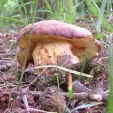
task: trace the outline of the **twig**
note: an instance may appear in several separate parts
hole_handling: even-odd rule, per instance
[[[29,110],[29,106],[27,98],[28,97],[24,94],[26,93],[28,89],[24,88],[22,89],[21,90],[21,97],[25,105],[27,112],[30,113]]]
[[[32,111],[36,112],[49,113],[58,113],[56,112],[48,112],[43,110],[39,110],[34,108],[28,108],[28,110],[32,112]]]
[[[22,95],[22,99],[25,105],[27,112],[30,113],[29,110],[29,106],[28,101],[26,95]]]
[[[73,98],[75,98],[81,100],[88,99],[92,100],[101,101],[106,101],[108,97],[108,92],[104,92],[103,94],[97,94],[90,92],[81,92],[79,93],[73,93]],[[24,92],[23,95],[28,95],[37,96],[42,95],[42,92],[38,91],[27,91],[29,92]],[[21,95],[21,93],[16,91],[12,91],[11,94],[20,95]],[[68,93],[60,93],[64,96],[68,96]],[[102,100],[100,100],[99,96],[100,97],[101,97]],[[7,93],[9,93],[8,91]]]
[[[94,102],[90,104],[84,104],[74,108],[74,109],[71,110],[71,113],[72,113],[78,110],[88,108],[96,106],[101,105],[104,103],[102,102]]]
[[[34,78],[33,81],[28,85],[30,85],[34,84],[37,80],[43,73],[44,72],[45,72],[47,68],[45,69],[37,76],[36,76],[35,80]]]
[[[48,68],[56,68],[64,71],[67,72],[74,74],[76,74],[80,76],[80,75],[85,77],[92,78],[93,78],[93,76],[88,74],[86,74],[82,72],[80,72],[70,69],[60,66],[56,65],[45,65],[41,66],[37,66],[31,69],[35,69]]]

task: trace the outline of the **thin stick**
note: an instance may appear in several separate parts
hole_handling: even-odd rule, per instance
[[[67,72],[74,74],[76,74],[80,76],[80,75],[85,77],[92,78],[93,78],[93,76],[88,74],[86,74],[82,72],[80,72],[70,69],[60,66],[56,65],[44,65],[42,66],[37,66],[32,69],[34,69],[47,68],[56,68],[64,71]]]
[[[32,111],[45,113],[58,113],[56,112],[48,112],[43,110],[39,110],[34,108],[30,108],[27,110]]]

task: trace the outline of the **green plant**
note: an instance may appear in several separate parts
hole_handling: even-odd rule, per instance
[[[61,20],[65,21],[69,23],[76,23],[81,19],[85,22],[89,22],[89,21],[94,25],[95,25],[96,32],[101,33],[102,30],[103,32],[103,29],[109,32],[113,32],[113,23],[109,21],[112,15],[111,11],[113,10],[113,1],[111,0],[70,0],[0,0],[0,26],[4,26],[4,24],[9,25],[10,25],[13,23],[15,25],[20,25],[24,26],[30,23],[32,23],[39,20],[48,19],[52,19]],[[89,15],[89,17],[84,17],[87,15]],[[10,13],[9,11],[10,9]]]
[[[33,0],[26,2],[25,2],[22,0],[1,0],[0,3],[0,24],[3,28],[4,25],[8,25],[10,26],[13,22],[16,26],[16,24],[18,25],[22,25],[24,26],[30,23],[33,23],[38,17],[36,16],[37,12],[37,6],[38,2],[37,0]]]
[[[66,1],[62,0],[56,0],[55,4],[56,2],[56,6],[55,7],[57,8],[53,9],[51,3],[50,5],[50,0],[46,0],[44,1],[46,6],[46,7],[48,11],[48,16],[49,14],[48,18],[50,19],[54,19],[61,20],[65,21],[69,23],[73,23],[75,19],[76,9],[76,7],[74,5],[73,0],[64,0]]]
[[[16,8],[18,7],[17,0],[0,0],[0,26],[3,27],[3,26],[8,24],[10,20],[10,22],[15,22],[15,23],[19,22],[19,23],[21,22],[17,20],[13,17],[9,17],[12,16],[14,14],[16,14]]]
[[[89,11],[92,15],[96,17],[96,24],[95,28],[96,26],[96,31],[99,32],[103,31],[102,30],[102,26],[103,27],[109,31],[111,31],[112,33],[113,29],[113,25],[109,24],[109,23],[106,17],[106,13],[110,12],[110,8],[113,7],[110,5],[113,5],[109,3],[111,3],[111,0],[102,0],[100,4],[100,1],[98,0],[85,0],[85,2],[87,6]],[[96,3],[96,1],[99,1],[100,5],[99,7],[98,2]],[[108,7],[107,9],[105,8]]]
[[[107,112],[105,113],[113,113],[113,106],[112,108],[113,104],[113,45],[111,46],[110,46],[108,50],[109,52],[109,57],[108,70],[109,74],[108,81],[108,86],[110,93],[109,91],[109,96],[107,108]]]

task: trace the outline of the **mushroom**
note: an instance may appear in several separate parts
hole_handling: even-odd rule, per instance
[[[74,25],[69,24],[55,20],[45,20],[27,26],[20,31],[18,43],[19,47],[19,50],[17,54],[17,57],[19,64],[23,66],[25,64],[26,66],[31,62],[35,64],[36,65],[55,64],[59,64],[59,61],[61,65],[65,64],[67,66],[71,64],[76,64],[88,59],[92,58],[92,57],[97,55],[100,49],[100,46],[96,39],[95,39],[90,31],[84,28],[79,27]]]
[[[73,25],[65,23],[55,20],[44,20],[46,21],[41,21],[27,26],[20,31],[18,44],[19,46],[19,50],[17,54],[17,57],[19,64],[23,65],[24,64],[26,58],[26,64],[28,64],[31,62],[35,64],[36,65],[53,64],[57,64],[60,58],[62,59],[62,56],[66,57],[70,59],[69,62],[70,63],[74,64],[79,63],[86,59],[90,59],[92,57],[97,55],[99,51],[100,47],[100,46],[96,40],[97,39],[94,39],[92,34],[91,33],[91,32],[84,28],[83,28]]]

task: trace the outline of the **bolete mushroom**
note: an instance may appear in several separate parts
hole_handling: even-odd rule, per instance
[[[24,65],[24,64],[28,65],[31,62],[35,64],[36,65],[55,64],[58,64],[60,58],[63,66],[63,62],[67,66],[71,64],[74,64],[79,63],[86,59],[89,59],[98,54],[100,47],[100,46],[89,30],[73,25],[65,23],[55,20],[45,20],[43,21],[42,21],[29,25],[21,30],[20,33],[18,44],[19,46],[19,50],[17,54],[17,58],[20,65]],[[66,59],[66,60],[63,59],[67,58]]]
[[[91,32],[84,28],[83,28],[73,25],[65,23],[55,20],[44,20],[46,21],[42,21],[29,25],[21,30],[20,33],[18,45],[19,45],[19,50],[17,54],[17,57],[19,64],[23,65],[24,64],[26,58],[26,64],[29,64],[29,62],[33,62],[36,65],[53,64],[57,64],[60,57],[62,60],[62,56],[66,57],[70,59],[70,62],[67,63],[70,63],[75,64],[81,62],[85,59],[89,59],[94,56],[96,56],[100,48],[98,43],[97,43],[96,39],[94,39],[92,34],[91,33]]]

